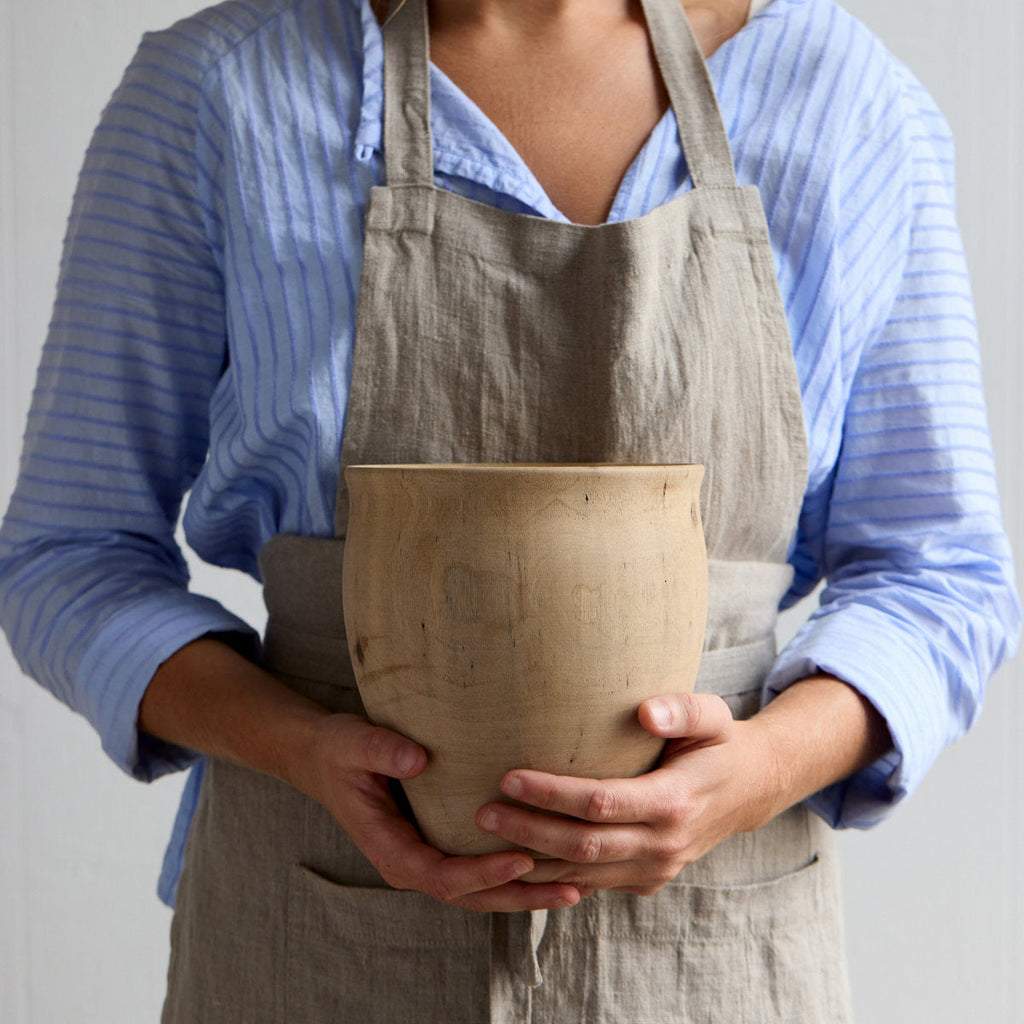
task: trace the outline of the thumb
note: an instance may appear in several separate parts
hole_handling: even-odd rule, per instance
[[[350,731],[346,747],[354,769],[392,777],[398,779],[412,778],[420,773],[426,765],[427,759],[426,750],[409,739],[387,728],[376,726],[357,718],[347,723]]]
[[[646,730],[654,735],[669,739],[685,739],[692,743],[711,743],[722,742],[729,738],[734,724],[731,712],[725,702],[717,695],[698,693],[684,693],[667,695],[651,698],[639,706],[638,715],[641,724]]]

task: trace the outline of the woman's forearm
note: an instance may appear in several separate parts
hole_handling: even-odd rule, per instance
[[[138,727],[154,737],[279,778],[309,794],[314,780],[307,777],[317,729],[330,713],[324,708],[294,692],[220,640],[206,636],[191,643],[172,655],[157,671],[143,696],[138,715]]]

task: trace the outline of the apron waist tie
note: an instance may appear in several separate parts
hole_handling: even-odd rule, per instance
[[[348,651],[346,638],[301,634],[292,629],[279,630],[271,619],[264,639],[262,663],[265,668],[284,677],[285,682],[333,710],[359,714],[365,713],[348,663]],[[695,691],[714,693],[726,700],[736,718],[748,718],[759,709],[761,684],[775,660],[775,635],[770,634],[742,643],[703,652],[695,687]],[[321,659],[325,657],[340,667],[333,678],[322,678]]]

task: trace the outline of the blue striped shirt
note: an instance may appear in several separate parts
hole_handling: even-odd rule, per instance
[[[0,605],[4,627],[23,668],[95,724],[113,760],[142,779],[187,765],[192,754],[138,735],[135,724],[141,694],[160,662],[197,635],[247,627],[211,600],[187,592],[187,570],[173,537],[185,493],[184,531],[200,557],[256,575],[258,548],[276,532],[330,535],[350,371],[364,219],[370,187],[381,182],[382,38],[368,7],[357,0],[230,0],[146,38],[102,117],[85,161],[69,225],[54,314],[28,422],[20,477],[0,534]],[[820,607],[780,656],[767,684],[767,695],[820,668],[851,682],[884,713],[896,744],[891,755],[811,802],[834,825],[870,825],[915,786],[939,751],[975,720],[989,675],[1014,647],[1020,618],[1010,554],[1001,522],[980,377],[976,321],[954,208],[953,153],[947,125],[926,92],[865,28],[830,0],[774,0],[709,60],[741,182],[760,186],[798,371],[810,447],[810,473],[795,549],[791,603],[826,578]],[[509,210],[563,220],[509,143],[444,75],[432,68],[435,167],[438,186]],[[673,117],[666,114],[624,177],[609,219],[637,218],[690,187]],[[195,786],[187,789],[177,839],[190,815]]]

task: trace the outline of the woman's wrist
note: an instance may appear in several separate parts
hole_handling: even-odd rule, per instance
[[[853,687],[833,676],[821,674],[793,683],[749,721],[761,746],[761,760],[771,780],[767,790],[768,820],[804,799],[866,767],[892,748],[892,739],[884,719],[871,702]]]

